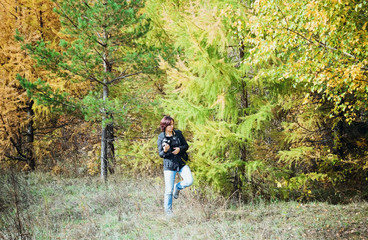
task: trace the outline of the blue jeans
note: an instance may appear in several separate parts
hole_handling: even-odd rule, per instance
[[[176,187],[180,190],[181,190],[192,185],[193,181],[193,179],[191,171],[189,167],[190,166],[185,165],[181,170],[177,171],[165,170],[164,173],[165,186],[164,207],[164,208],[167,214],[168,213],[172,212],[172,204],[173,192],[175,181],[176,173],[178,172],[184,180],[176,184]]]

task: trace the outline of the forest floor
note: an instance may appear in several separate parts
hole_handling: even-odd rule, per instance
[[[22,180],[26,186],[19,198],[26,200],[27,204],[17,204],[17,211],[11,211],[1,216],[0,239],[22,239],[16,234],[22,233],[25,239],[169,239],[304,239],[368,239],[368,202],[357,202],[344,205],[332,205],[320,202],[300,203],[294,201],[288,202],[283,201],[270,203],[261,201],[254,203],[231,207],[228,203],[201,199],[196,193],[195,186],[182,191],[180,197],[173,202],[174,215],[171,219],[166,217],[163,211],[163,197],[164,189],[162,177],[135,179],[123,177],[119,175],[110,176],[109,181],[107,185],[101,183],[98,177],[74,178],[67,178],[38,173],[32,173]],[[28,193],[24,194],[26,188]]]

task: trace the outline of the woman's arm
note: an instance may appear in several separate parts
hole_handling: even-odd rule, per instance
[[[181,131],[179,130],[177,130],[178,135],[180,139],[180,143],[181,145],[179,146],[181,154],[182,153],[183,153],[187,151],[189,147],[189,146],[186,141]]]
[[[163,133],[162,135],[161,133],[158,137],[158,141],[157,142],[159,155],[161,158],[165,158],[169,156],[171,154],[171,150],[170,149],[166,152],[164,152],[164,148],[163,148],[162,144],[164,137]]]

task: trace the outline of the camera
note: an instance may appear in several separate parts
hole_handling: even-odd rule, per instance
[[[167,145],[168,143],[169,147],[171,142],[170,139],[164,138],[162,144],[163,148],[164,147],[166,143]]]

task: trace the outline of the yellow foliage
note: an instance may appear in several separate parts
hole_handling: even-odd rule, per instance
[[[367,140],[363,138],[360,138],[360,139],[356,141],[357,146],[360,147],[367,147],[368,146],[366,142],[367,142]]]
[[[0,160],[6,154],[13,156],[19,154],[15,150],[12,141],[18,144],[24,144],[22,133],[30,120],[37,122],[43,121],[43,111],[41,115],[27,116],[27,105],[30,101],[25,91],[20,86],[15,76],[19,74],[31,81],[35,81],[39,77],[43,76],[45,72],[34,68],[34,63],[21,47],[21,43],[15,40],[14,36],[17,30],[24,39],[25,42],[32,42],[44,38],[44,40],[55,40],[54,34],[48,30],[50,25],[57,29],[60,26],[59,21],[52,9],[53,5],[51,1],[45,0],[21,0],[17,1],[3,1],[0,10],[0,34],[0,58],[1,62],[0,75],[0,94],[2,97],[0,100],[0,115],[2,120],[0,122]]]
[[[99,160],[100,152],[100,148],[99,144],[94,144],[92,150],[88,152],[87,169],[89,175],[93,176],[99,173],[100,171],[100,158]]]
[[[60,166],[56,165],[52,168],[51,172],[56,175],[60,175],[63,171],[63,170]]]
[[[25,164],[22,169],[23,172],[27,172],[31,170],[30,166],[27,164]]]

